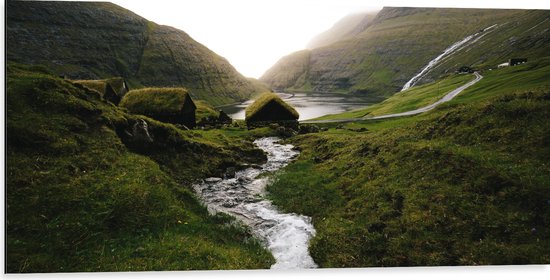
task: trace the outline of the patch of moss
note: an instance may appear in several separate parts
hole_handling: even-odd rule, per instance
[[[187,102],[193,103],[189,96],[188,90],[184,88],[145,88],[143,89],[132,90],[127,93],[121,101],[120,106],[126,108],[132,113],[148,115],[149,114],[175,114],[181,111],[183,107],[187,105],[193,106],[195,105],[187,104]]]
[[[545,238],[549,233],[550,219],[550,170],[546,161],[550,156],[549,135],[550,101],[547,74],[547,60],[542,59],[539,66],[524,66],[513,69],[494,71],[462,95],[432,111],[417,116],[390,120],[349,123],[320,133],[297,136],[289,140],[301,148],[300,157],[284,169],[268,188],[275,204],[285,210],[311,216],[317,232],[310,245],[310,253],[320,267],[480,265],[542,264],[550,262],[550,241]],[[393,102],[383,105],[392,110],[406,105],[413,99],[396,97]]]
[[[254,148],[251,141],[230,141],[219,132],[182,131],[173,126],[141,116],[129,114],[115,106],[102,100],[97,92],[43,72],[34,72],[35,67],[23,66],[9,63],[7,72],[6,229],[6,271],[10,273],[23,272],[120,271],[209,269],[239,269],[268,268],[273,261],[272,257],[242,226],[235,224],[234,220],[223,215],[211,216],[196,198],[191,189],[191,184],[197,179],[220,174],[229,166],[236,166],[245,162],[261,162],[264,154]],[[136,150],[127,144],[127,133],[138,119],[147,123],[153,142]]]

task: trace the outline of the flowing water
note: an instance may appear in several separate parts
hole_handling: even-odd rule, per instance
[[[443,60],[448,57],[452,54],[461,50],[467,46],[475,43],[486,35],[492,30],[497,26],[496,24],[482,30],[482,31],[476,33],[468,36],[457,42],[456,42],[443,51],[441,54],[432,60],[417,74],[406,83],[403,87],[401,91],[406,90],[413,86],[419,81],[430,71]]]
[[[223,212],[231,215],[242,221],[251,228],[253,233],[264,242],[277,261],[271,268],[276,269],[309,268],[317,267],[308,251],[309,240],[316,234],[310,217],[295,214],[281,213],[270,201],[265,198],[266,193],[265,188],[269,180],[269,176],[259,176],[276,171],[287,165],[299,153],[294,150],[292,145],[283,145],[276,142],[280,139],[273,137],[259,139],[254,142],[258,147],[267,153],[267,162],[259,168],[249,168],[235,173],[235,178],[209,178],[194,186],[194,189],[211,212]]]

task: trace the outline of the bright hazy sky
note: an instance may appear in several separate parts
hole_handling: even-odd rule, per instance
[[[412,6],[465,7],[548,8],[550,1],[545,0],[485,1],[476,0],[434,1],[414,0],[410,1],[382,0],[375,1],[361,0],[179,0],[148,0],[110,0],[113,2],[159,24],[173,26],[186,32],[197,41],[227,59],[239,72],[248,77],[258,78],[283,56],[305,48],[306,44],[316,35],[331,27],[337,21],[348,14],[381,8],[383,6]]]

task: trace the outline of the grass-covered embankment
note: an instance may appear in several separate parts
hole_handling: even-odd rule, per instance
[[[519,91],[523,91],[548,86],[549,82],[547,78],[550,73],[550,57],[542,57],[525,64],[496,70],[486,71],[482,73],[484,77],[475,87],[469,88],[450,101],[439,106],[444,107],[451,104],[467,104],[474,103],[492,96]],[[451,75],[435,82],[419,86],[413,87],[405,91],[396,93],[392,96],[382,102],[364,108],[338,114],[326,115],[315,120],[334,120],[384,115],[404,112],[421,108],[434,103],[453,90],[473,79],[473,75],[458,74],[460,75]],[[397,123],[396,121],[382,121],[385,127],[390,127]],[[400,120],[399,122],[406,122],[415,121],[415,118],[408,117]]]
[[[346,119],[351,118],[359,118],[369,116],[378,116],[388,114],[400,113],[417,109],[427,106],[436,102],[450,92],[471,80],[475,78],[473,75],[460,74],[458,75],[452,75],[436,82],[416,87],[413,87],[405,91],[397,93],[382,102],[374,104],[363,109],[359,109],[343,113],[323,116],[316,119],[319,120]]]
[[[211,216],[196,199],[190,188],[191,182],[202,177],[221,174],[226,167],[248,162],[262,160],[262,154],[244,136],[245,132],[237,131],[227,136],[218,131],[205,132],[180,130],[175,127],[142,116],[132,115],[103,100],[96,92],[50,75],[46,69],[10,64],[7,70],[7,130],[6,171],[6,272],[124,271],[136,270],[237,269],[268,268],[273,261],[272,256],[242,227],[234,224],[233,219],[223,215]],[[135,143],[130,136],[133,124],[140,119],[146,120],[153,142]],[[240,141],[234,141],[234,135],[240,136]]]
[[[286,168],[268,188],[275,203],[285,210],[312,216],[317,233],[310,246],[312,257],[322,267],[506,264],[550,263],[550,242],[547,237],[550,233],[550,167],[547,162],[550,157],[550,85],[548,79],[549,68],[547,60],[543,59],[536,63],[485,73],[485,78],[450,102],[441,105],[433,111],[413,117],[345,124],[343,129],[330,129],[326,132],[298,136],[290,140],[301,148],[302,152],[298,160]],[[347,130],[365,127],[370,131],[362,132]]]

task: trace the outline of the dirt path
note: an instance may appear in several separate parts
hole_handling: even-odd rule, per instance
[[[451,100],[463,91],[469,87],[473,85],[479,81],[484,77],[477,72],[475,72],[475,79],[463,85],[452,91],[439,100],[434,103],[424,107],[417,109],[400,113],[390,114],[378,116],[365,117],[357,118],[344,119],[328,120],[319,120],[303,121],[300,123],[341,123],[358,121],[382,119],[414,115],[426,112],[431,110],[442,103],[446,102]]]

